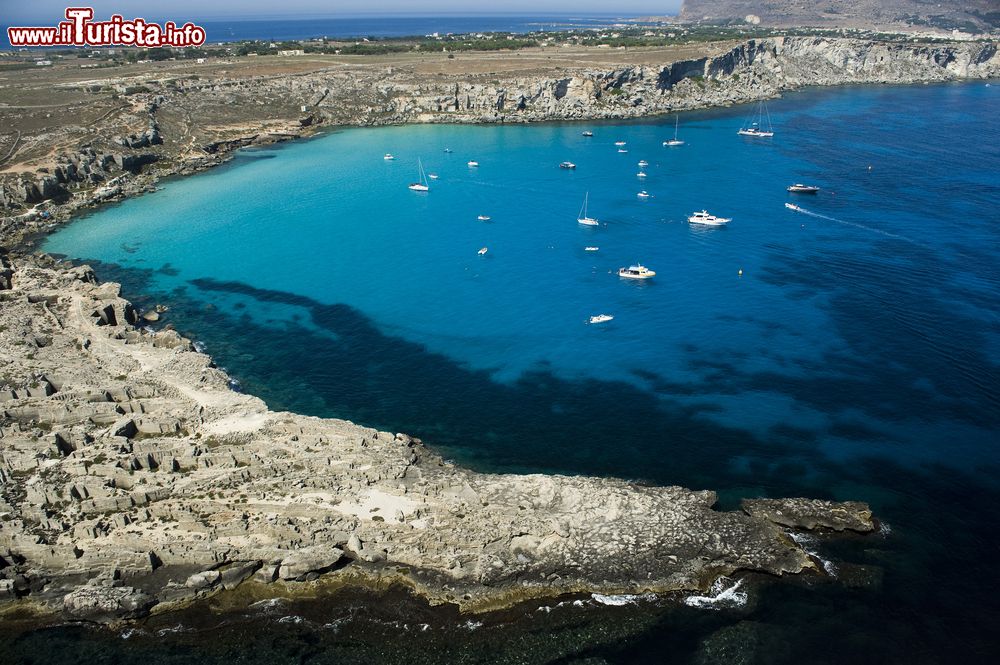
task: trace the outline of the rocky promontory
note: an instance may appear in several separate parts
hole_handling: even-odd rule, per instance
[[[472,611],[504,606],[527,598],[585,591],[620,592],[705,590],[720,576],[744,569],[780,575],[818,569],[810,555],[785,533],[780,501],[745,506],[746,512],[714,510],[714,492],[638,485],[614,479],[533,475],[485,475],[447,463],[411,436],[362,427],[348,422],[271,412],[260,399],[232,390],[229,378],[175,331],[139,328],[140,313],[120,296],[117,284],[98,284],[92,271],[40,255],[12,254],[3,257],[5,277],[0,300],[0,602],[91,620],[117,621],[184,604],[242,584],[275,585],[292,594],[316,584],[403,584],[436,603],[451,603]],[[864,530],[864,523],[838,521],[846,513],[870,515],[862,504],[792,502],[787,514],[809,514],[816,526]]]

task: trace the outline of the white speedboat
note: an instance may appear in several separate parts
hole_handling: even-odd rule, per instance
[[[590,252],[594,252],[599,250],[599,247],[593,246],[588,246],[584,248],[584,250]]]
[[[490,221],[491,217],[487,215],[480,215],[476,218],[480,221]]]
[[[624,268],[626,267],[621,268],[618,272],[619,277],[630,279],[637,279],[642,280],[651,278],[656,275],[655,271],[650,270],[641,264],[637,264]]]
[[[578,215],[578,223],[590,226],[598,226],[600,222],[596,219],[588,217],[589,191],[585,195],[584,203]]]
[[[648,161],[644,160],[640,160],[637,165],[641,168],[647,167],[649,165]]]
[[[624,148],[621,148],[616,152],[621,153],[628,153],[628,150]]]
[[[589,317],[589,324],[597,324],[602,323],[613,320],[614,317],[612,315],[604,314],[600,314]]]
[[[797,183],[788,187],[787,191],[791,193],[810,194],[817,194],[820,187],[798,183]]]
[[[643,190],[637,193],[637,197],[641,199],[647,199],[651,196],[650,195],[647,191]]]
[[[568,161],[564,161],[559,165],[561,169],[566,169],[571,170],[576,168],[576,165],[573,163]]]
[[[472,160],[467,163],[467,165],[470,167],[478,167],[479,165],[480,164],[476,161]]]
[[[488,249],[487,247],[483,247],[478,250],[478,255],[482,256],[488,253]]]
[[[390,161],[395,160],[395,157],[390,153],[386,153],[383,158],[386,161]]]
[[[646,172],[640,171],[635,175],[639,178],[646,178],[647,176]]]
[[[428,176],[427,177],[432,180],[436,180],[440,177],[436,174],[428,174]]]
[[[672,147],[684,145],[684,141],[678,139],[678,132],[679,118],[675,113],[675,133],[673,139],[668,140],[663,142],[663,146]]]
[[[411,183],[408,187],[410,190],[422,192],[428,192],[429,188],[426,176],[422,167],[422,162],[418,158],[418,171],[420,179],[415,183]]]
[[[784,203],[785,207],[791,210],[799,212],[805,212],[805,210],[799,206],[796,205],[791,203]]]
[[[709,214],[706,210],[692,213],[688,218],[688,221],[693,224],[698,224],[716,226],[725,224],[731,221],[731,218],[724,218]]]
[[[582,134],[582,136],[587,137],[593,137],[593,132],[591,131],[583,131]]]
[[[615,145],[620,147],[626,145],[626,142],[624,141],[618,141],[614,143],[616,144]]]

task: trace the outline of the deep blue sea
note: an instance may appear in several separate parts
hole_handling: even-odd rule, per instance
[[[427,659],[556,661],[813,663],[988,662],[997,654],[1000,421],[1000,84],[811,89],[769,103],[776,134],[770,141],[736,136],[749,108],[681,113],[679,148],[660,145],[674,134],[674,117],[635,122],[501,126],[418,126],[334,131],[312,140],[243,152],[230,164],[87,216],[49,237],[43,249],[93,263],[100,277],[123,282],[126,295],[141,304],[166,303],[168,322],[199,342],[247,390],[279,409],[343,418],[416,435],[447,457],[483,471],[594,473],[719,491],[723,509],[748,496],[808,496],[869,501],[884,524],[882,534],[813,543],[841,573],[834,581],[758,579],[745,606],[710,611],[655,601],[626,608],[560,608],[542,616],[532,607],[471,631],[438,616],[416,644]],[[391,659],[399,627],[429,609],[388,610],[385,601],[349,599],[339,606],[303,609],[295,629],[251,612],[211,626],[224,658],[308,662]],[[191,638],[150,630],[133,641],[110,641],[80,629],[25,633],[17,645],[92,649],[115,657],[184,662]],[[733,221],[720,229],[691,226],[686,215],[703,208]],[[645,284],[622,280],[616,270],[637,261],[658,272]],[[434,179],[427,194],[411,192],[419,160]],[[784,188],[799,181],[822,187],[818,196],[790,196]],[[350,608],[354,628],[319,629]],[[586,193],[596,229],[575,221]],[[588,326],[588,316],[613,314],[609,323]]]

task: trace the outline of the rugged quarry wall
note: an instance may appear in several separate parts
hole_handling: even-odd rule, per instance
[[[672,487],[644,487],[613,479],[478,474],[450,465],[409,436],[373,430],[343,421],[272,412],[257,398],[230,390],[228,377],[174,331],[148,332],[134,326],[139,314],[119,294],[117,284],[98,284],[90,268],[75,268],[41,256],[3,256],[4,281],[0,285],[0,609],[33,607],[81,618],[110,621],[136,617],[244,584],[280,585],[279,594],[293,594],[323,582],[405,583],[435,602],[451,602],[475,611],[529,598],[578,591],[667,591],[704,589],[719,576],[741,569],[791,574],[816,567],[810,556],[784,532],[786,527],[873,530],[872,515],[865,504],[796,500],[747,502],[742,513],[714,511],[715,493]]]
[[[655,66],[630,66],[615,70],[583,70],[559,79],[518,79],[497,84],[465,83],[397,85],[387,81],[381,89],[386,98],[385,111],[393,121],[450,122],[514,122],[556,119],[629,118],[693,108],[741,103],[779,94],[783,90],[804,86],[858,83],[906,83],[1000,77],[1000,59],[995,42],[928,45],[846,39],[791,37],[748,41],[718,55]]]

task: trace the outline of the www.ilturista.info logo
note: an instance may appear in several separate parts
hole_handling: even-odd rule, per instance
[[[170,20],[162,26],[139,18],[127,21],[120,15],[114,15],[107,21],[92,21],[95,12],[89,7],[70,7],[65,10],[66,21],[62,21],[55,27],[9,27],[7,31],[10,44],[15,47],[30,46],[132,46],[148,48],[201,46],[205,42],[206,33],[203,28],[189,22],[180,27]]]

